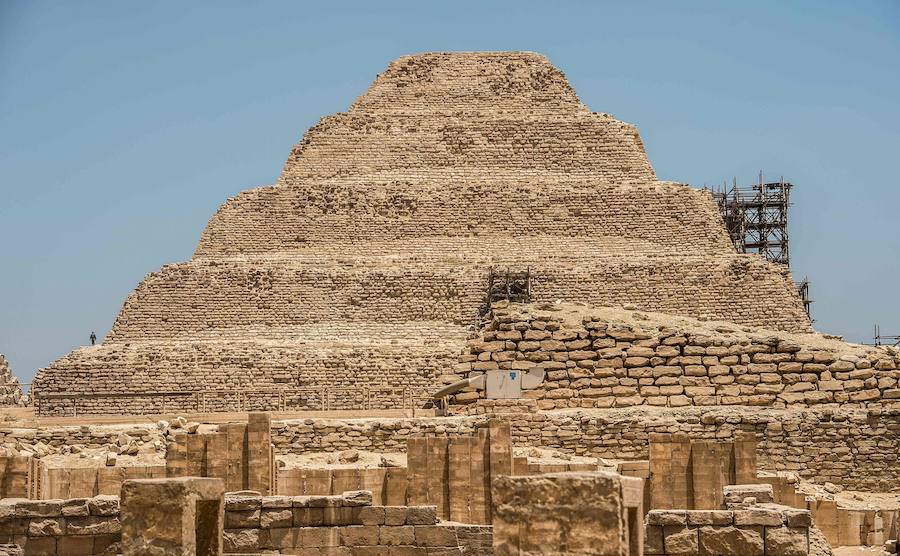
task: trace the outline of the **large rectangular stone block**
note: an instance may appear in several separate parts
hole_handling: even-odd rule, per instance
[[[630,555],[627,508],[622,493],[621,475],[605,472],[590,473],[566,473],[526,476],[503,476],[493,479],[493,497],[494,552],[496,556],[542,554],[589,554],[607,556],[626,556]],[[635,548],[638,555],[641,548]]]
[[[224,483],[223,479],[187,477],[170,479],[142,479],[125,481],[121,490],[122,556],[133,556],[151,554],[162,556],[218,556],[223,550],[224,496]]]

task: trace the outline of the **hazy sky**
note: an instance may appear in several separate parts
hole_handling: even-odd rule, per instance
[[[530,50],[545,53],[565,74],[588,107],[637,124],[658,177],[702,186],[736,178],[752,183],[760,169],[772,180],[782,176],[796,184],[791,218],[792,266],[795,278],[810,276],[817,329],[870,342],[873,324],[900,335],[900,189],[896,180],[900,141],[900,1],[871,1],[487,2],[314,2],[0,1],[0,348],[22,380],[74,347],[108,331],[125,297],[146,274],[166,263],[188,260],[208,219],[228,196],[275,180],[292,145],[319,117],[346,109],[391,59],[403,54],[439,50]]]

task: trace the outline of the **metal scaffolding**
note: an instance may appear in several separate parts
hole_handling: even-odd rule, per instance
[[[790,206],[790,192],[793,185],[782,178],[777,182],[765,183],[761,171],[758,182],[748,187],[739,187],[734,178],[731,186],[724,185],[720,188],[710,191],[717,204],[727,230],[736,249],[743,253],[756,253],[770,261],[788,266],[790,262],[788,223],[788,210]],[[811,300],[809,294],[810,281],[805,277],[802,281],[795,283],[795,288],[804,305],[807,315],[811,317]]]
[[[900,335],[882,335],[880,331],[880,327],[877,323],[874,327],[875,328],[874,343],[875,346],[886,345],[900,346]]]
[[[788,209],[790,205],[790,192],[793,185],[783,180],[772,183],[764,183],[761,172],[758,183],[748,187],[738,187],[735,179],[731,187],[724,186],[720,189],[711,191],[716,201],[728,232],[736,248],[742,253],[757,253],[772,262],[789,265]]]

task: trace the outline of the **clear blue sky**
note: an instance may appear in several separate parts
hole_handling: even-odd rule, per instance
[[[435,50],[530,50],[544,53],[565,72],[583,101],[592,109],[638,125],[658,176],[699,186],[731,179],[751,183],[759,171],[796,183],[791,231],[794,277],[810,276],[817,329],[869,341],[873,322],[900,335],[900,190],[896,171],[900,147],[900,1],[491,2],[238,2],[32,1],[0,0],[0,347],[21,379],[87,340],[92,329],[101,337],[108,331],[124,299],[144,275],[167,263],[189,259],[206,221],[229,195],[274,181],[292,145],[321,116],[346,109],[391,59],[403,54]]]

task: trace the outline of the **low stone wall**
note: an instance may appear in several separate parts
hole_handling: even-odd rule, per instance
[[[694,440],[733,440],[738,436],[750,434],[757,440],[757,459],[760,470],[797,472],[804,479],[817,482],[827,481],[857,490],[892,491],[900,480],[900,467],[896,463],[896,455],[900,450],[900,411],[824,408],[794,409],[755,408],[752,412],[720,407],[693,407],[673,409],[645,407],[610,409],[496,414],[497,418],[511,421],[513,446],[547,447],[572,454],[631,460],[649,460],[649,438],[652,433],[687,433]],[[333,420],[311,419],[274,422],[272,437],[276,453],[304,451],[337,451],[354,448],[376,451],[403,452],[409,436],[427,434],[469,435],[486,421],[486,415],[442,418]]]
[[[869,410],[825,407],[789,409],[756,408],[752,411],[723,407],[658,408],[642,406],[632,408],[559,411],[524,413],[498,413],[496,417],[510,422],[513,445],[545,447],[572,454],[631,460],[649,460],[649,438],[652,433],[686,433],[696,440],[733,440],[738,433],[750,433],[757,439],[757,458],[761,471],[795,471],[806,480],[839,484],[851,489],[886,492],[895,490],[900,478],[900,467],[896,463],[896,454],[900,452],[900,410],[875,408]],[[301,419],[272,422],[272,436],[276,454],[312,452],[334,452],[353,448],[372,451],[404,452],[410,435],[470,435],[486,424],[488,415],[449,417],[350,419]],[[44,429],[18,429],[0,428],[0,442],[14,444],[20,438],[48,438],[57,445],[107,442],[114,442],[122,427],[91,426]],[[161,434],[148,427],[145,431],[148,439]]]
[[[36,501],[5,499],[0,501],[0,543],[14,544],[24,548],[25,554],[58,555],[117,555],[121,532],[119,517],[119,500],[117,496],[98,496],[93,498]]]
[[[225,553],[267,552],[294,554],[296,549],[331,550],[345,546],[354,553],[380,553],[388,546],[392,552],[412,556],[426,556],[430,554],[486,556],[492,554],[491,527],[438,522],[434,506],[372,506],[370,492],[353,492],[338,496],[227,496],[225,511]]]
[[[372,506],[372,495],[364,490],[336,496],[283,496],[229,495],[225,497],[224,547],[226,553],[278,553],[295,554],[297,549],[330,549],[346,547],[355,552],[387,547],[398,553],[411,556],[425,556],[439,552],[443,555],[489,556],[492,552],[491,527],[438,522],[434,506]],[[81,555],[113,555],[119,553],[121,536],[119,496],[99,496],[92,498],[35,501],[7,499],[0,501],[0,544],[18,545],[28,554],[76,556]]]
[[[605,408],[644,405],[673,407],[731,405],[801,407],[830,404],[862,407],[875,404],[900,408],[900,353],[894,348],[879,348],[849,344],[814,334],[792,334],[641,312],[564,305],[545,310],[529,305],[514,304],[493,309],[492,318],[479,337],[471,341],[455,370],[460,376],[471,377],[494,372],[545,373],[543,383],[536,389],[523,391],[523,397],[537,399],[538,409],[593,407]],[[455,403],[468,403],[486,395],[486,391],[469,390],[455,396]]]
[[[806,556],[809,552],[809,531],[811,520],[809,511],[771,505],[766,507],[755,507],[738,510],[653,510],[648,513],[644,549],[645,556],[701,554],[713,554],[721,556]]]
[[[43,427],[34,428],[6,427],[0,427],[0,442],[8,446],[34,452],[35,444],[42,443],[48,446],[57,447],[68,445],[78,445],[88,448],[97,448],[112,444],[116,444],[119,436],[123,433],[140,442],[146,443],[158,440],[164,442],[163,432],[155,424],[133,424],[131,425],[94,425]]]

